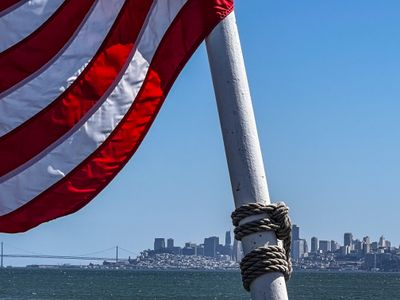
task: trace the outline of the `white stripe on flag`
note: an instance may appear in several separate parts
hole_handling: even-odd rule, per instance
[[[88,18],[75,38],[60,56],[44,71],[39,75],[0,100],[0,137],[12,130],[39,112],[57,98],[77,76],[96,53],[115,20],[124,2],[123,0],[99,0]]]
[[[4,201],[0,202],[0,216],[12,211],[25,204],[65,176],[103,143],[118,124],[131,106],[145,78],[151,60],[165,32],[180,9],[186,1],[167,1],[157,1],[151,12],[147,25],[132,59],[122,78],[108,97],[99,108],[79,129],[49,152],[42,158],[19,173],[1,183],[0,188],[0,197]]]
[[[23,39],[32,33],[44,23],[57,9],[65,0],[30,0],[14,10],[0,18],[0,30],[1,34],[0,43],[0,53]]]

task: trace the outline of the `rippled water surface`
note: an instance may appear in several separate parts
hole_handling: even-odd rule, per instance
[[[196,272],[182,271],[170,272],[102,270],[76,270],[72,269],[58,270],[23,269],[2,269],[0,273],[0,299],[142,299],[250,299],[249,294],[242,289],[240,276],[239,272]],[[339,273],[317,272],[300,272],[294,274],[288,285],[289,296],[291,300],[304,299],[310,300],[315,299],[360,299],[364,300],[377,299],[400,300],[400,273]]]

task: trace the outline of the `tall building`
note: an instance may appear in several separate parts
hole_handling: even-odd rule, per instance
[[[225,236],[225,246],[231,246],[231,231],[226,231]]]
[[[193,248],[197,247],[196,243],[188,242],[186,242],[185,245],[186,248]]]
[[[300,228],[296,225],[292,225],[292,241],[295,241],[300,239]]]
[[[312,237],[311,240],[311,251],[312,253],[316,253],[317,252],[319,248],[318,247],[318,238],[316,237]]]
[[[170,238],[168,239],[167,240],[167,247],[168,249],[172,249],[174,246],[174,239]]]
[[[378,250],[378,242],[372,242],[371,245],[371,250],[375,252]]]
[[[331,240],[331,252],[335,252],[340,249],[340,247],[339,243],[333,240]]]
[[[185,255],[197,255],[197,247],[189,247],[185,246],[182,250],[182,254]]]
[[[217,257],[217,248],[219,244],[219,238],[214,236],[214,237],[205,238],[204,241],[204,256],[213,257]]]
[[[234,238],[232,253],[232,260],[238,262],[240,262],[244,256],[241,242],[235,239]]]
[[[204,256],[204,245],[202,244],[200,245],[198,245],[196,249],[196,255],[200,256]]]
[[[346,246],[348,245],[340,247],[340,251],[342,255],[348,255],[350,252],[350,246]]]
[[[381,248],[385,248],[386,245],[384,236],[382,235],[379,240],[379,242],[378,247]]]
[[[362,247],[362,242],[358,239],[357,239],[354,241],[353,242],[354,247],[353,247],[356,252],[359,253],[362,251],[363,245]]]
[[[344,233],[344,246],[349,246],[349,248],[352,248],[353,241],[353,237],[352,233]]]
[[[304,254],[307,254],[309,251],[308,244],[306,240],[305,239],[301,239],[304,241],[304,245],[303,250],[304,248]]]
[[[324,253],[330,252],[331,250],[331,242],[326,240],[320,240],[319,243],[319,250],[323,252]]]
[[[180,247],[174,247],[176,246],[173,247],[168,249],[169,252],[176,255],[181,255],[182,253],[182,248]]]
[[[369,236],[365,236],[364,238],[363,236],[362,247],[362,251],[364,255],[365,255],[371,252],[371,245]]]
[[[292,256],[293,260],[298,260],[303,257],[304,257],[304,250],[305,246],[304,244],[305,240],[294,240],[294,242],[292,245]]]
[[[363,247],[362,251],[364,255],[369,254],[371,251],[371,245],[363,242]]]
[[[390,249],[391,247],[391,242],[387,240],[385,240],[385,247],[386,249]]]
[[[163,238],[155,238],[154,243],[154,250],[157,250],[155,251],[165,248],[165,239]]]

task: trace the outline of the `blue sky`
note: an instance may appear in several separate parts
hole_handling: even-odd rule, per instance
[[[400,220],[399,216],[400,130],[399,114],[400,110],[400,1],[381,1],[293,1],[237,0],[236,11],[271,196],[273,201],[284,201],[290,206],[292,221],[301,227],[301,236],[308,239],[314,235],[322,239],[334,239],[343,244],[343,233],[349,231],[359,238],[368,235],[376,241],[382,233],[398,247]],[[6,252],[21,252],[17,248],[48,254],[81,254],[108,248],[117,245],[135,252],[152,247],[154,237],[172,237],[180,245],[187,241],[202,242],[204,237],[217,234],[222,238],[225,231],[231,228],[230,213],[234,208],[205,47],[201,46],[179,77],[149,134],[131,161],[113,182],[89,205],[77,213],[40,226],[26,233],[13,235],[0,234],[0,240],[4,242]],[[5,264],[22,265],[40,261],[6,259]]]

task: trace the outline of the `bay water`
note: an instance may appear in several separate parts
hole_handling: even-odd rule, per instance
[[[35,299],[80,299],[84,300],[99,299],[233,299],[250,299],[249,294],[242,289],[240,272],[167,271],[96,270],[84,269],[41,269],[8,268],[0,270],[0,299],[26,300]],[[371,299],[392,300],[400,299],[400,273],[335,272],[295,272],[288,284],[289,299],[294,300],[305,299],[309,300],[358,299],[367,300]]]

